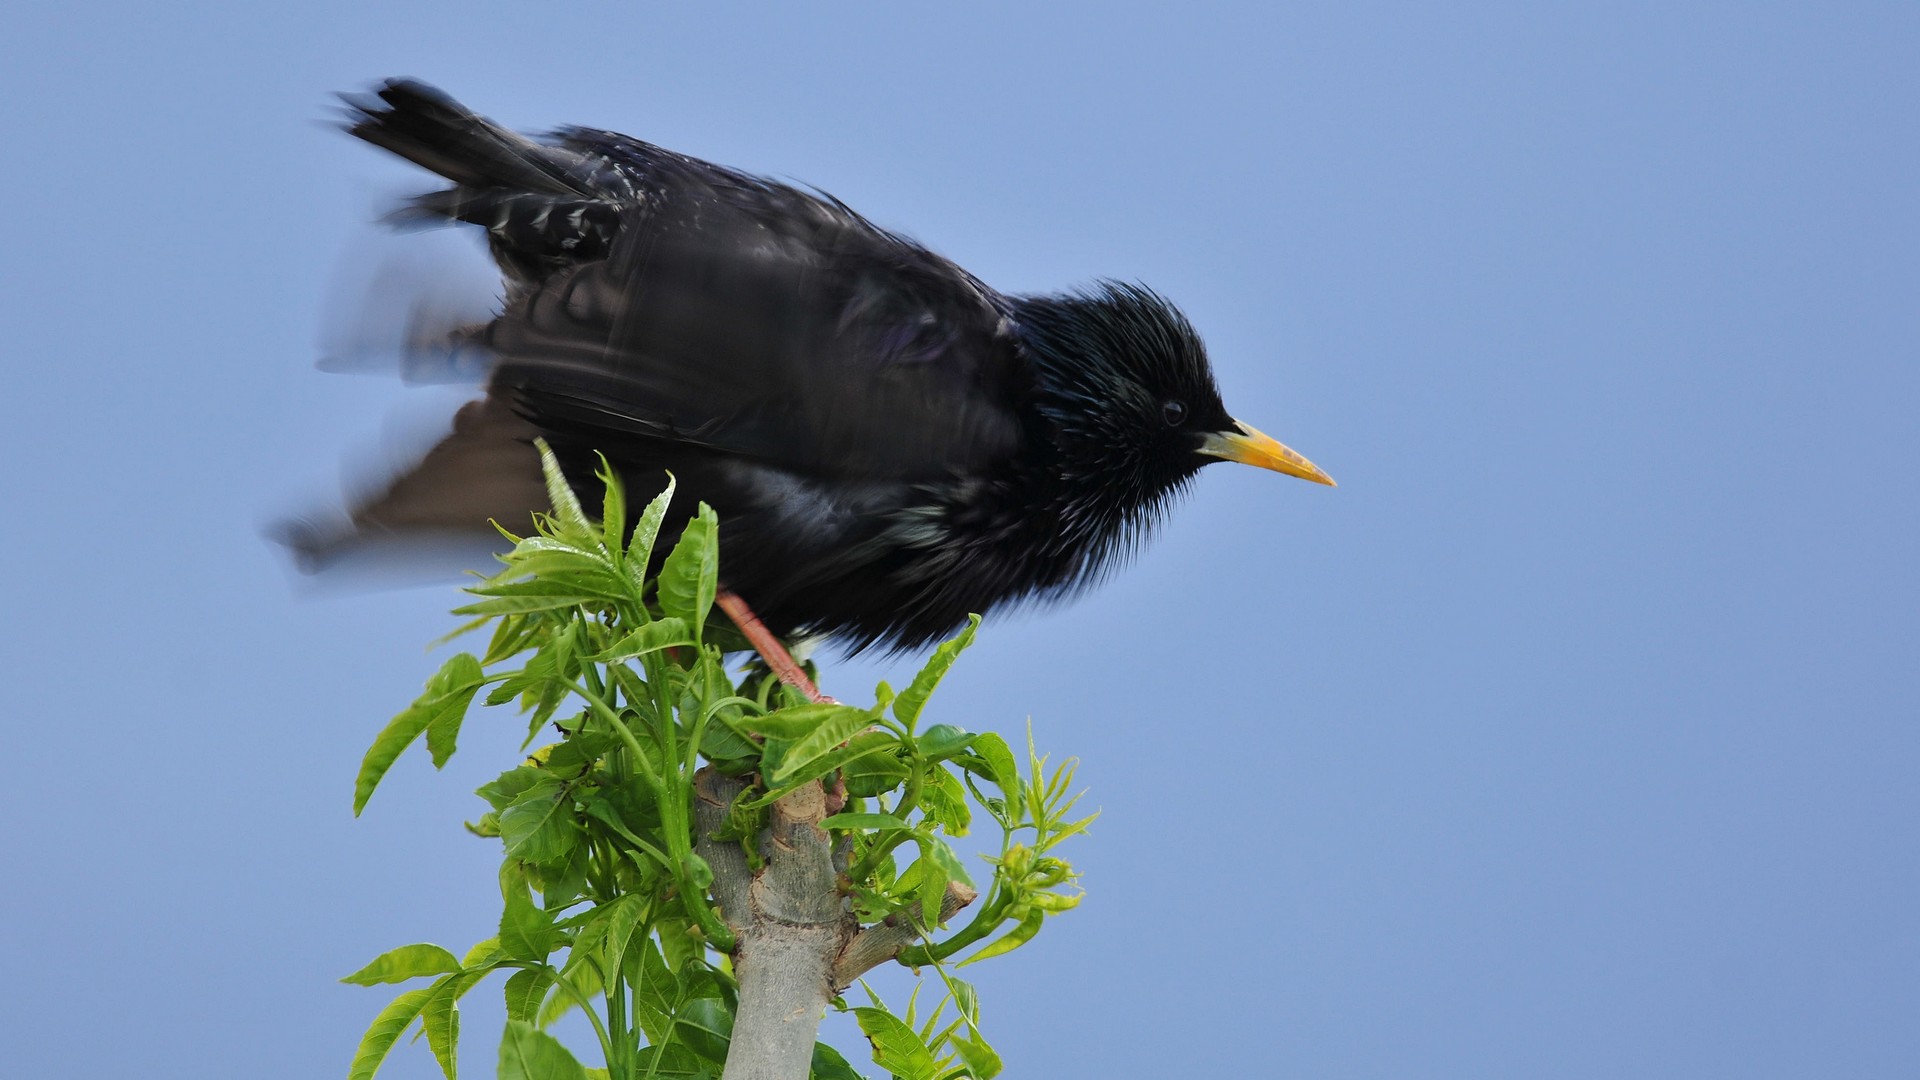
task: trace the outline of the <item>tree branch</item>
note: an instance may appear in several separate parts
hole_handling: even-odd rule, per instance
[[[858,927],[837,887],[835,855],[829,834],[818,826],[827,813],[827,796],[818,782],[803,786],[773,803],[770,824],[758,841],[766,864],[754,874],[737,842],[712,840],[746,783],[704,767],[696,776],[696,848],[714,871],[713,893],[739,942],[732,959],[740,995],[723,1080],[806,1080],[823,1011],[834,993],[833,964]]]
[[[833,964],[831,978],[836,993],[851,985],[862,974],[894,958],[903,949],[921,939],[927,928],[922,923],[919,907],[915,906],[895,912],[882,921],[857,933],[842,951]],[[977,891],[962,882],[950,881],[941,906],[939,921],[944,923],[976,899]]]

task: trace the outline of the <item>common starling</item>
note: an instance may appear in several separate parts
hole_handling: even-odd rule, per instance
[[[448,355],[483,356],[488,387],[424,459],[354,511],[352,530],[313,547],[395,531],[482,529],[490,518],[510,525],[547,506],[531,441],[543,436],[585,498],[597,497],[593,452],[603,453],[642,503],[676,475],[670,530],[704,500],[719,512],[723,585],[750,601],[772,632],[827,634],[852,647],[913,648],[953,631],[969,614],[1071,593],[1093,582],[1131,550],[1201,466],[1224,458],[1331,485],[1331,478],[1298,454],[1226,413],[1197,332],[1167,300],[1141,285],[1104,281],[1077,292],[1028,296],[1004,295],[912,240],[874,225],[835,198],[695,159],[613,132],[570,127],[533,139],[502,128],[420,81],[389,80],[370,97],[349,97],[348,132],[444,177],[452,186],[411,199],[398,218],[479,225],[505,280],[497,315],[446,336]]]

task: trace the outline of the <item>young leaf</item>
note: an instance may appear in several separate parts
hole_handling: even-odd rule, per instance
[[[684,619],[697,636],[712,606],[717,586],[717,519],[710,507],[702,503],[698,514],[688,524],[662,567],[658,578],[657,597],[664,613]]]
[[[586,1071],[558,1040],[523,1021],[509,1019],[501,1045],[497,1073],[499,1080],[587,1080]]]
[[[650,562],[653,548],[675,492],[676,482],[672,474],[668,472],[666,486],[649,504],[641,514],[629,539],[627,551],[628,571],[637,585],[642,584]]]
[[[404,1030],[412,1024],[435,991],[430,987],[424,987],[401,994],[384,1008],[366,1031],[358,1047],[349,1072],[349,1080],[371,1080],[393,1043]]]
[[[455,1059],[459,1029],[458,1000],[484,973],[455,973],[437,981],[432,988],[433,994],[421,1009],[422,1028],[431,1050],[448,1080],[456,1080]]]
[[[906,829],[911,827],[908,823],[899,818],[889,814],[875,813],[848,812],[831,815],[820,822],[820,827],[828,829],[876,831],[886,831]]]
[[[535,440],[539,451],[544,480],[555,518],[561,525],[583,532],[591,530],[591,524],[570,484],[567,480],[556,457],[545,440]]]
[[[424,693],[408,708],[393,718],[376,738],[364,757],[355,784],[354,814],[358,815],[382,778],[402,751],[431,726],[440,726],[443,730],[432,740],[438,747],[434,754],[434,762],[437,768],[452,751],[459,724],[484,678],[479,661],[469,653],[462,652],[449,659],[428,682]]]
[[[975,735],[972,740],[972,749],[986,764],[990,772],[989,779],[1000,788],[1007,802],[1009,819],[1018,821],[1021,816],[1022,798],[1022,782],[1018,766],[1008,744],[1002,736],[992,732]]]
[[[624,486],[620,478],[603,454],[597,454],[598,462],[596,474],[603,484],[604,493],[601,519],[604,543],[609,555],[617,561],[622,551],[626,520]]]
[[[1031,907],[1021,918],[1015,928],[986,946],[962,962],[960,966],[965,966],[1011,952],[1032,939],[1040,929],[1046,913],[1039,907]]]
[[[693,636],[686,621],[677,617],[665,617],[639,627],[616,642],[603,653],[592,658],[601,662],[623,662],[639,656],[672,647],[692,644]]]
[[[776,784],[782,784],[797,777],[812,764],[827,756],[843,743],[872,723],[872,716],[864,710],[841,706],[839,711],[832,713],[806,734],[798,738],[789,749],[771,779]]]
[[[857,1007],[852,1010],[860,1027],[872,1046],[874,1063],[901,1080],[938,1080],[941,1073],[941,1062],[912,1027],[884,1009],[875,1007]]]
[[[840,1052],[828,1044],[816,1042],[810,1064],[810,1080],[865,1080],[850,1064]]]
[[[555,934],[551,916],[532,902],[523,886],[507,890],[498,936],[501,949],[506,957],[519,960],[544,961],[555,945]]]
[[[543,966],[518,970],[507,981],[505,987],[506,1012],[509,1019],[530,1022],[536,1018],[543,1000],[555,981],[553,969]]]
[[[982,1038],[969,1036],[959,1031],[948,1036],[948,1045],[954,1049],[965,1064],[970,1080],[994,1080],[1003,1070],[1003,1062],[995,1050]]]
[[[439,946],[430,944],[411,944],[394,949],[377,957],[363,968],[340,980],[351,984],[369,986],[385,983],[397,983],[423,976],[444,974],[458,971],[461,965],[451,952]]]
[[[914,743],[922,755],[934,760],[939,760],[956,754],[967,748],[973,739],[972,734],[957,726],[946,724],[935,724],[919,734]]]
[[[958,657],[973,641],[980,622],[980,615],[969,615],[969,625],[952,639],[939,646],[923,668],[893,703],[893,710],[896,717],[910,729],[914,726],[926,702]]]
[[[856,731],[871,724],[872,719],[867,710],[836,704],[805,704],[790,707],[762,715],[741,717],[737,722],[740,727],[758,734],[781,739],[800,739],[833,720],[859,721]]]
[[[537,863],[552,863],[565,857],[578,840],[579,826],[572,812],[572,801],[559,781],[547,778],[525,790],[513,803],[499,813],[499,828],[509,857]]]

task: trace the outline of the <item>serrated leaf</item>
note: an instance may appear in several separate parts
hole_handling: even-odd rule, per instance
[[[525,888],[521,885],[507,890],[498,936],[501,951],[507,958],[543,962],[557,943],[551,916],[533,903]]]
[[[507,1023],[500,1049],[497,1076],[500,1080],[587,1080],[586,1070],[558,1040],[523,1021],[510,1019]]]
[[[476,794],[488,801],[495,810],[502,810],[517,800],[523,793],[537,784],[551,781],[551,777],[541,769],[530,766],[520,766],[503,773],[494,780],[476,789]]]
[[[434,753],[434,766],[444,765],[445,755],[452,752],[459,725],[474,695],[485,679],[478,659],[464,651],[449,659],[427,683],[425,691],[413,704],[392,719],[376,738],[364,757],[355,784],[354,814],[358,815],[381,780],[402,751],[424,732],[437,725],[443,728],[429,743],[439,748]]]
[[[598,462],[596,474],[603,484],[603,501],[601,519],[604,543],[609,553],[618,556],[622,551],[626,521],[624,486],[620,478],[603,454],[597,454]]]
[[[717,587],[717,518],[710,507],[701,502],[698,514],[688,522],[674,548],[663,565],[657,580],[657,596],[663,613],[684,619],[697,636],[703,627],[714,600]]]
[[[652,499],[641,514],[629,539],[627,548],[628,570],[637,585],[642,583],[651,559],[652,551],[676,489],[676,480],[669,471],[664,489]]]
[[[606,906],[609,913],[605,929],[603,950],[608,970],[620,969],[633,934],[639,925],[646,909],[646,902],[639,893],[627,893]]]
[[[927,701],[959,656],[973,641],[980,622],[980,615],[969,615],[968,626],[952,639],[940,645],[925,665],[893,703],[894,715],[912,730]]]
[[[892,831],[912,828],[909,824],[901,819],[889,814],[865,812],[846,812],[829,816],[820,822],[821,828],[855,831]]]
[[[806,773],[818,776],[808,768],[815,765],[872,723],[873,718],[866,710],[840,706],[838,711],[829,715],[791,745],[771,778],[775,784],[783,784]]]
[[[555,519],[561,524],[582,531],[591,531],[591,524],[551,448],[544,439],[536,439],[536,445],[539,450],[543,477]]]
[[[1004,1070],[1003,1062],[995,1050],[982,1038],[971,1037],[961,1032],[956,1032],[948,1037],[948,1043],[965,1063],[970,1080],[993,1080]]]
[[[448,1080],[456,1080],[456,1054],[460,1019],[457,1004],[460,997],[480,978],[482,973],[450,974],[432,986],[433,994],[421,1009],[421,1024],[431,1050]]]
[[[874,1063],[901,1080],[939,1080],[941,1063],[934,1053],[908,1024],[881,1008],[871,1007],[857,1007],[852,1010],[860,1027],[872,1046]]]
[[[361,969],[341,980],[351,984],[369,986],[385,983],[396,983],[423,976],[446,974],[460,969],[461,963],[451,952],[437,945],[423,943],[402,946],[382,954]]]
[[[393,1043],[415,1020],[434,992],[429,986],[403,993],[390,1002],[378,1015],[363,1036],[350,1067],[349,1080],[371,1080]]]
[[[504,991],[506,1012],[509,1019],[530,1022],[537,1018],[541,1004],[556,980],[552,969],[544,966],[519,970],[508,978]]]
[[[739,726],[755,733],[774,738],[797,740],[812,733],[823,725],[837,718],[857,718],[859,722],[855,730],[860,730],[872,723],[871,714],[866,710],[839,704],[805,704],[792,706],[762,715],[742,717],[738,722]]]
[[[520,794],[512,804],[499,812],[499,828],[508,856],[537,863],[552,863],[564,858],[579,840],[580,827],[572,812],[571,799],[560,782],[551,778],[545,778]]]
[[[693,634],[683,618],[669,616],[643,625],[623,637],[594,659],[604,663],[622,662],[667,648],[693,644]]]

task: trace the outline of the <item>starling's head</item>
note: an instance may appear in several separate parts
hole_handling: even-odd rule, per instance
[[[1087,292],[1021,301],[1018,314],[1023,346],[1034,363],[1040,411],[1050,423],[1052,440],[1071,473],[1097,479],[1113,488],[1133,491],[1143,504],[1179,486],[1203,465],[1218,460],[1239,461],[1328,485],[1334,481],[1302,456],[1229,415],[1222,402],[1202,343],[1187,319],[1165,299],[1140,285],[1103,282]]]

